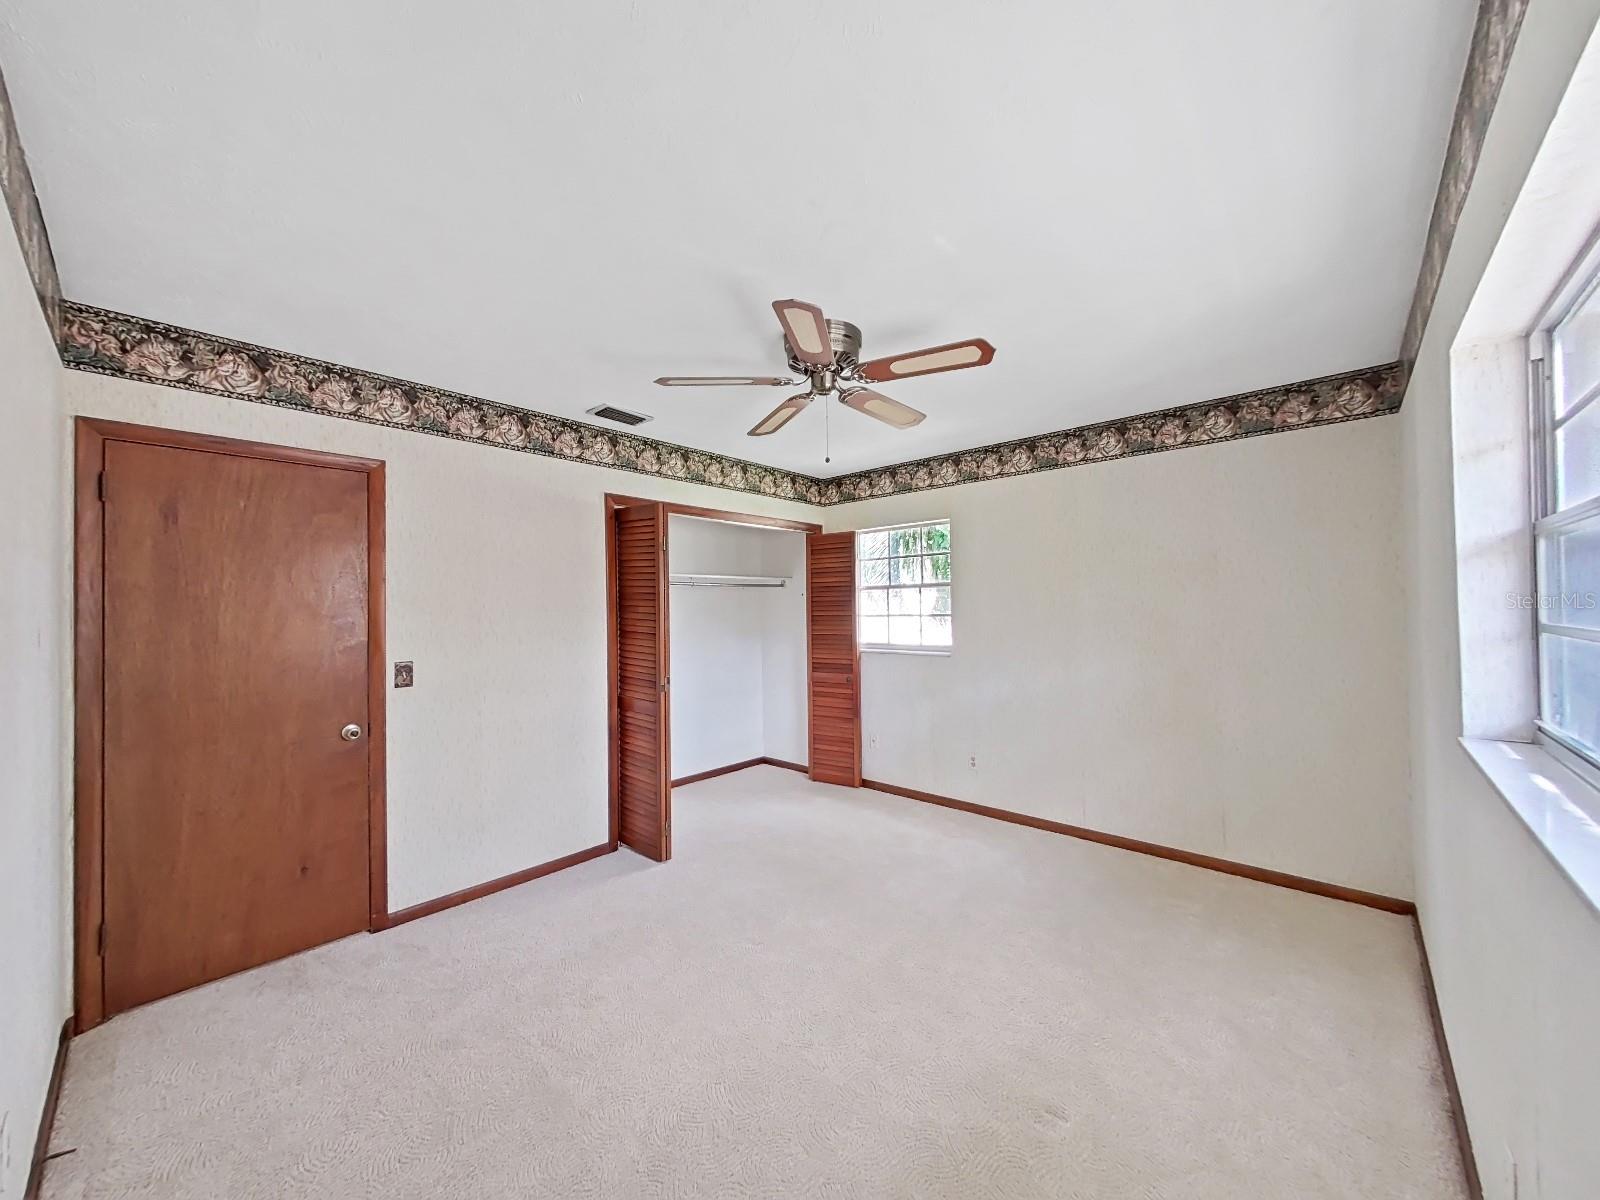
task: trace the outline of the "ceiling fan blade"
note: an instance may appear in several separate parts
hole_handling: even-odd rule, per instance
[[[877,382],[986,365],[994,358],[994,347],[984,339],[979,338],[877,359],[861,364],[859,370],[860,377]]]
[[[794,379],[781,377],[660,377],[652,381],[657,385],[673,387],[755,386],[788,386],[800,382]]]
[[[764,436],[774,433],[780,429],[808,406],[812,398],[811,393],[804,393],[789,397],[748,431],[748,436]]]
[[[926,414],[867,388],[852,388],[841,393],[841,400],[846,406],[898,429],[910,428],[922,422]]]
[[[794,299],[774,301],[772,306],[783,328],[788,346],[800,362],[817,367],[831,367],[834,363],[834,354],[825,319],[821,309],[815,305]]]

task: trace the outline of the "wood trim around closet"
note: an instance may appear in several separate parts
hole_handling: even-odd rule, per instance
[[[824,530],[820,524],[784,518],[742,513],[734,511],[657,500],[620,494],[606,493],[605,500],[607,515],[615,508],[646,504],[659,504],[666,516],[683,516],[734,524],[806,533],[820,533]]]
[[[712,508],[663,502],[663,507],[669,516],[676,515],[742,525],[808,533],[821,532],[822,528],[820,524],[776,517],[747,514]]]
[[[665,519],[682,516],[806,534],[820,533],[823,527],[817,523],[656,500],[607,492],[603,498],[607,664],[608,810],[609,842],[619,842],[620,826],[619,756],[620,738],[617,687],[619,662],[617,641],[618,627],[617,599],[618,575],[614,513],[619,508],[650,504],[658,505]],[[806,768],[775,760],[765,760],[777,765],[802,770]],[[663,613],[663,620],[670,620],[670,597]],[[670,776],[670,743],[666,749]],[[809,624],[808,620],[808,662],[809,658]],[[664,574],[669,572],[664,563]]]
[[[605,566],[605,610],[607,658],[606,683],[608,818],[608,842],[618,844],[620,830],[620,800],[618,775],[619,737],[619,716],[617,704],[618,650],[618,626],[617,607],[618,571],[614,512],[619,505],[617,497],[607,493],[603,502]]]
[[[117,441],[361,472],[367,476],[368,559],[368,695],[369,931],[387,926],[386,755],[385,464],[378,460],[78,416],[75,422],[74,609],[73,689],[74,733],[74,1032],[80,1034],[104,1020],[104,978],[99,939],[104,910],[104,707],[104,516],[100,490],[106,443]]]

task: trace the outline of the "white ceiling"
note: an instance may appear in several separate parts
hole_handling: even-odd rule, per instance
[[[644,434],[815,474],[832,474],[1388,361],[1397,355],[1476,6],[1471,0],[1037,0],[803,0],[783,6],[738,0],[459,0],[448,2],[9,0],[0,16],[0,52],[69,298],[568,416],[605,401],[654,414]],[[764,440],[743,433],[787,391],[655,389],[657,374],[785,373],[771,300],[792,295],[863,326],[866,357],[979,335],[998,347],[991,367],[902,382],[883,390],[929,413],[922,427],[900,433],[831,405],[833,463],[823,466],[823,405]]]

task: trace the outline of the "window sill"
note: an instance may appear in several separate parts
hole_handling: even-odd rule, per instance
[[[896,647],[892,646],[859,646],[860,653],[910,655],[914,656],[947,657],[951,655],[951,648]]]
[[[1595,911],[1600,912],[1600,791],[1537,744],[1460,738],[1461,745],[1551,859]]]

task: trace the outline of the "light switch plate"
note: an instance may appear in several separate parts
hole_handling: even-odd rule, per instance
[[[414,683],[414,665],[412,661],[403,661],[394,663],[394,680],[393,687],[398,688],[411,688]]]

